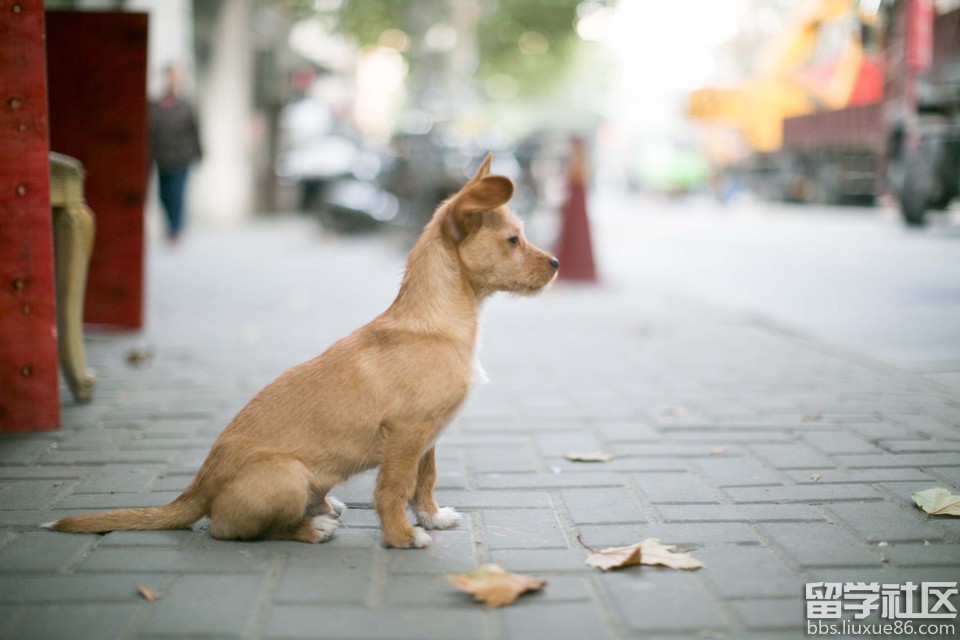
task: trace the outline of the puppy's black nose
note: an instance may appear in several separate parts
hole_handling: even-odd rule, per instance
[[[551,258],[549,262],[552,267],[556,270],[560,269],[559,268],[559,263],[558,259],[554,258]]]

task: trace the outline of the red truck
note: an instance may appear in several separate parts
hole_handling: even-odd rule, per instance
[[[871,201],[879,194],[889,192],[897,197],[904,221],[910,225],[923,225],[928,209],[944,209],[960,191],[960,3],[949,0],[884,0],[881,6],[883,25],[881,41],[884,76],[883,99],[878,102],[784,119],[783,143],[779,165],[785,193],[803,193],[802,198],[820,202]]]

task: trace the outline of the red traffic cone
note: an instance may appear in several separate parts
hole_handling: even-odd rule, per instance
[[[556,249],[556,253],[560,266],[558,277],[563,280],[595,282],[597,278],[593,255],[588,218],[586,207],[585,164],[584,142],[581,138],[576,137],[571,140],[572,150],[569,164],[568,193],[566,201],[562,208],[562,220],[561,229]]]

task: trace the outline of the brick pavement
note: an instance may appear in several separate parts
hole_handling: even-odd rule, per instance
[[[600,287],[558,286],[536,300],[495,299],[484,312],[482,360],[492,382],[479,388],[438,444],[438,500],[466,514],[460,528],[435,533],[428,551],[382,549],[371,504],[372,474],[362,475],[334,493],[351,507],[333,541],[320,546],[275,542],[240,543],[212,540],[205,530],[71,535],[38,530],[36,525],[70,513],[165,503],[186,486],[215,436],[254,392],[288,366],[310,357],[387,306],[395,290],[404,256],[385,239],[329,240],[303,223],[285,222],[217,236],[199,234],[177,250],[157,249],[149,262],[149,327],[140,334],[90,336],[88,356],[100,379],[93,404],[75,407],[64,392],[64,428],[51,433],[0,436],[0,638],[764,638],[804,637],[803,583],[810,581],[919,582],[960,576],[960,520],[932,519],[914,509],[909,492],[937,485],[960,489],[960,396],[931,381],[776,326],[613,277]],[[471,568],[480,561],[500,561],[506,568],[547,578],[547,589],[503,610],[487,611],[447,585],[442,574]],[[604,575],[586,567],[579,537],[589,546],[630,544],[649,536],[691,547],[707,568],[691,573],[648,567]],[[563,453],[605,450],[617,456],[609,463],[570,463]],[[151,586],[163,596],[154,604],[137,597],[135,585]],[[125,361],[129,350],[147,348],[153,355],[139,366]]]

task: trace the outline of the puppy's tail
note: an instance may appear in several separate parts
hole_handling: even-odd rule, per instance
[[[194,494],[185,493],[172,502],[162,506],[143,508],[122,509],[86,515],[67,517],[40,526],[45,528],[63,532],[82,533],[104,533],[112,531],[137,530],[163,530],[187,528],[205,514],[204,503]]]

